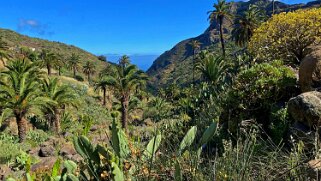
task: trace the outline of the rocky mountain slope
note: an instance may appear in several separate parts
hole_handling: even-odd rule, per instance
[[[202,44],[200,49],[205,49],[212,45],[216,45],[219,41],[218,23],[212,22],[207,30],[202,34],[196,37],[181,41],[170,50],[165,52],[157,58],[147,72],[151,79],[150,84],[156,88],[164,86],[170,84],[174,83],[181,84],[187,84],[190,77],[190,73],[191,69],[186,66],[191,66],[192,59],[191,57],[192,53],[192,49],[189,43],[194,40],[198,41]],[[231,9],[234,14],[240,14],[246,10],[250,4],[256,4],[264,8],[269,16],[272,12],[272,3],[268,0],[251,0],[247,2],[236,2],[231,4]],[[280,2],[275,2],[275,6],[276,12],[293,11],[301,8],[320,7],[321,1],[317,0],[318,1],[313,1],[306,4],[300,4],[290,5]],[[231,22],[225,21],[225,32],[227,39],[231,31]]]

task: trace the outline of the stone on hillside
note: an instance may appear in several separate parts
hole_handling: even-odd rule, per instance
[[[37,163],[32,165],[31,167],[31,171],[34,172],[40,172],[38,173],[42,172],[51,171],[51,170],[57,159],[56,157],[47,157],[45,158],[41,158],[40,162]]]
[[[288,111],[295,121],[300,122],[309,127],[310,128],[321,125],[321,93],[316,91],[311,91],[313,92],[307,92],[300,95],[296,97],[290,99],[288,103]]]
[[[0,167],[0,180],[5,180],[5,177],[9,175],[12,171],[9,166],[5,164],[1,164]]]
[[[77,153],[72,144],[65,144],[65,146],[64,144],[60,150],[60,154],[61,156],[65,156],[72,155],[70,156],[77,154]]]
[[[299,72],[299,82],[302,92],[308,92],[321,87],[321,45],[319,46],[314,47],[312,53],[305,57],[301,63],[300,65]]]
[[[54,156],[56,151],[56,150],[53,145],[53,144],[49,142],[47,142],[43,143],[40,147],[39,154],[40,157],[47,157]]]

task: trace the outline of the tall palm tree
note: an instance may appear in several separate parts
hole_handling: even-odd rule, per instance
[[[201,43],[200,42],[196,40],[192,40],[190,43],[191,46],[193,51],[193,55],[192,66],[192,70],[193,84],[195,81],[195,70],[194,72],[195,66],[195,56],[197,52],[200,48],[201,47]]]
[[[4,78],[0,80],[0,102],[3,108],[9,110],[14,118],[15,117],[18,127],[19,140],[21,142],[25,141],[27,129],[27,124],[26,115],[30,113],[40,114],[41,108],[49,106],[55,104],[55,103],[48,98],[43,96],[43,94],[41,91],[41,78],[44,74],[40,70],[36,63],[29,63],[24,60],[17,60],[12,62],[6,66],[6,70],[2,71],[0,74]]]
[[[9,46],[2,38],[1,36],[0,38],[0,60],[1,60],[3,65],[5,66],[5,60],[9,58],[8,49],[9,51]]]
[[[83,71],[87,76],[88,82],[90,82],[90,75],[93,75],[95,72],[95,64],[91,61],[87,61],[85,65],[83,67]]]
[[[257,6],[255,5],[250,5],[248,10],[246,11],[235,19],[234,28],[232,31],[232,38],[238,46],[244,47],[248,42],[253,35],[255,29],[258,28],[261,23],[265,20],[266,16],[264,11]]]
[[[141,71],[134,65],[130,64],[129,59],[127,60],[129,61],[124,64],[122,61],[115,69],[114,71],[115,72],[110,75],[105,77],[107,82],[108,82],[108,85],[112,87],[116,95],[119,99],[121,103],[121,106],[122,126],[125,130],[127,129],[128,121],[128,111],[129,101],[133,93],[137,92],[137,87],[138,87],[145,84],[144,83],[148,78],[146,74],[142,71]]]
[[[68,86],[64,85],[60,85],[60,84],[57,78],[49,78],[44,81],[42,88],[45,96],[49,98],[53,101],[55,101],[56,104],[51,105],[49,108],[45,108],[42,110],[46,113],[46,117],[50,119],[51,125],[53,125],[54,130],[58,135],[60,132],[60,121],[61,111],[66,108],[65,107],[69,105],[75,107],[77,107],[78,103],[76,99],[77,99],[77,94]]]
[[[215,21],[217,21],[219,25],[220,38],[221,44],[222,47],[223,57],[225,57],[225,45],[223,31],[223,27],[224,19],[229,19],[233,16],[232,15],[230,12],[230,7],[226,2],[225,0],[218,0],[218,2],[213,4],[214,10],[208,12],[210,21],[211,23]]]
[[[46,67],[48,75],[51,75],[52,73],[52,69],[55,65],[57,61],[57,56],[53,53],[48,50],[43,49],[41,53],[40,54],[41,65],[44,67]]]
[[[80,56],[73,53],[69,59],[69,63],[68,61],[69,67],[72,71],[73,69],[73,76],[76,77],[76,74],[79,68],[80,64]]]
[[[103,94],[103,105],[106,106],[106,95],[108,86],[110,85],[108,79],[105,77],[100,77],[99,81],[95,83],[95,91],[100,90],[102,90]]]

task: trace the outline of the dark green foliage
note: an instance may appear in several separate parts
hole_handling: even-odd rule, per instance
[[[286,138],[288,131],[289,126],[291,122],[290,122],[288,113],[286,108],[281,108],[274,107],[271,112],[270,115],[270,124],[269,128],[271,137],[273,141],[277,144],[278,144],[283,141]]]
[[[224,114],[220,117],[222,122],[229,120],[229,128],[235,131],[236,127],[240,121],[248,119],[253,119],[262,124],[265,129],[267,129],[270,123],[268,118],[272,107],[276,104],[285,105],[284,102],[288,101],[290,97],[296,93],[296,77],[294,72],[290,68],[283,65],[281,61],[276,61],[269,63],[257,64],[250,68],[240,72],[233,84],[232,88],[229,92]]]
[[[83,82],[84,80],[84,78],[80,75],[76,75],[74,78],[78,81]]]

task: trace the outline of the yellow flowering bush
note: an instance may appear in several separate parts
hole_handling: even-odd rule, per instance
[[[298,10],[293,12],[283,13],[275,15],[266,22],[262,24],[259,28],[255,30],[254,34],[250,41],[249,46],[249,51],[255,55],[257,60],[262,61],[268,61],[277,59],[281,59],[285,61],[290,61],[298,65],[306,55],[310,53],[310,46],[320,43],[321,33],[321,8],[308,9]]]

